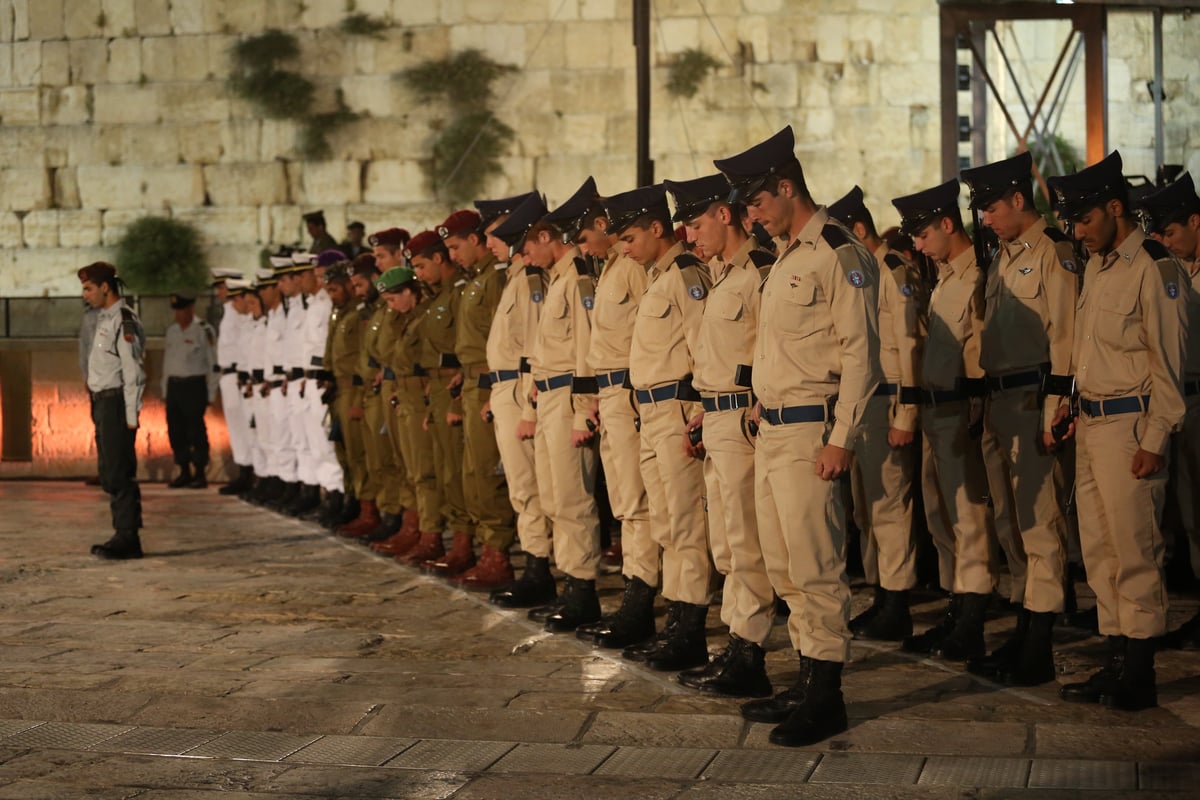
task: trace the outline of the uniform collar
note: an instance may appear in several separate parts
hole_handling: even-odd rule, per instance
[[[1145,235],[1139,227],[1135,227],[1116,248],[1103,259],[1103,269],[1117,263],[1131,263],[1145,240]]]
[[[882,242],[873,254],[878,262],[882,263],[884,259],[889,253],[893,252],[886,242]]]
[[[487,251],[482,259],[475,263],[470,271],[471,277],[475,277],[481,275],[487,270],[495,266],[498,261],[490,251]]]
[[[799,247],[804,247],[811,250],[816,248],[824,227],[829,221],[828,211],[825,206],[819,206],[794,239],[780,255],[780,259],[788,252]]]
[[[649,270],[652,275],[656,275],[666,271],[678,256],[684,252],[684,247],[683,243],[676,241],[663,255],[650,266]]]
[[[553,265],[550,271],[551,275],[551,280],[555,280],[563,275],[567,274],[573,267],[574,259],[580,255],[580,251],[577,246],[573,246]]]
[[[1032,250],[1037,246],[1047,223],[1040,216],[1013,241],[1004,243],[1004,247],[1009,251],[1010,255],[1017,256],[1021,250]]]
[[[939,279],[943,279],[948,275],[952,275],[957,278],[962,278],[970,272],[976,265],[975,251],[973,247],[968,247],[956,257],[947,262],[938,266],[943,266],[949,271],[945,273],[939,272]]]
[[[745,266],[749,261],[750,254],[755,248],[758,242],[752,237],[748,237],[739,247],[728,262],[719,254],[708,261],[714,285],[721,280],[733,269]]]

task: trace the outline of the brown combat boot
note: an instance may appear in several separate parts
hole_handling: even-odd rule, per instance
[[[440,558],[445,553],[441,532],[420,532],[418,544],[402,556],[397,556],[396,560],[404,565],[417,566],[428,560]]]
[[[451,549],[443,558],[430,559],[421,564],[422,571],[431,574],[447,577],[452,577],[464,572],[476,564],[471,535],[460,531],[454,531]]]
[[[513,583],[515,576],[508,554],[484,545],[480,557],[476,566],[452,578],[451,581],[469,590],[487,591]]]
[[[376,503],[372,500],[362,500],[360,504],[360,512],[358,518],[349,523],[338,527],[336,531],[339,535],[350,538],[356,538],[364,536],[373,530],[379,525],[381,521]]]
[[[405,554],[417,546],[420,540],[420,531],[415,529],[409,530],[402,529],[386,540],[371,543],[370,547],[377,552],[394,557]]]

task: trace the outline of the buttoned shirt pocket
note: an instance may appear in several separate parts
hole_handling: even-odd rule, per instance
[[[1041,281],[1039,272],[1035,269],[1023,275],[1018,269],[1011,278],[1009,284],[1010,291],[1015,296],[1024,300],[1031,300],[1039,295],[1041,288]]]
[[[794,285],[783,285],[775,290],[779,301],[776,309],[777,317],[774,321],[782,331],[797,337],[806,337],[817,331],[817,301],[819,288],[815,281],[807,277],[801,279]]]
[[[652,341],[656,331],[661,331],[665,334],[669,332],[670,325],[669,320],[671,313],[671,302],[665,298],[657,295],[648,294],[642,298],[639,308],[637,326],[646,326]]]
[[[1137,291],[1130,291],[1128,286],[1115,285],[1110,287],[1097,298],[1100,313],[1096,317],[1096,337],[1102,342],[1115,347],[1122,348],[1131,341],[1130,336],[1135,338],[1139,335],[1140,315],[1135,314],[1138,297]]]
[[[554,340],[562,340],[568,338],[571,333],[571,322],[569,301],[565,294],[556,293],[554,297],[548,299],[543,322],[547,339]]]
[[[744,309],[741,299],[732,293],[713,293],[709,298],[706,305],[705,313],[721,320],[735,322],[742,319]]]
[[[624,287],[602,286],[598,291],[595,300],[595,318],[597,327],[607,330],[618,329],[630,324],[631,317],[636,310],[632,304],[630,294]]]

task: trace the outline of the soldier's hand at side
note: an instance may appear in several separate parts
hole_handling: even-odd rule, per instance
[[[890,428],[888,434],[888,439],[889,445],[893,448],[901,448],[912,444],[915,438],[914,432],[901,430],[896,428]]]
[[[463,415],[448,411],[446,414],[446,421],[449,426],[453,427],[462,425],[464,420]]]
[[[378,371],[375,375],[372,382],[372,387],[376,389],[381,386],[383,379],[383,375],[382,371]]]
[[[453,375],[447,385],[447,389],[453,389],[462,385],[464,380],[463,373],[460,371]]]
[[[518,423],[517,434],[518,439],[523,441],[532,440],[535,436],[536,426],[536,422],[523,420]]]
[[[600,423],[599,412],[599,403],[597,399],[593,403],[588,413],[588,417],[594,427],[593,430],[599,430]]]
[[[1076,426],[1075,421],[1071,421],[1061,439],[1055,440],[1053,433],[1047,431],[1042,433],[1043,444],[1048,452],[1052,452],[1058,449],[1062,443],[1074,436],[1076,431]],[[1065,404],[1058,408],[1051,424],[1052,429],[1068,417],[1071,408]]]
[[[492,419],[488,417],[492,414],[491,409],[490,400],[483,405],[480,411],[480,418],[486,423],[491,423]]]
[[[356,405],[348,409],[347,415],[350,419],[359,420],[364,418],[364,410],[362,406]]]
[[[834,480],[849,471],[852,460],[852,451],[834,445],[826,444],[822,449],[816,462],[815,469],[817,475],[823,480]]]
[[[572,429],[572,445],[577,448],[584,447],[588,445],[594,436],[594,433],[588,430],[580,430]]]
[[[1132,463],[1131,471],[1135,478],[1142,479],[1153,475],[1166,468],[1166,459],[1162,456],[1139,448],[1135,453]]]
[[[704,446],[702,440],[698,445],[693,445],[689,436],[690,432],[702,427],[703,423],[704,413],[700,412],[688,421],[685,427],[685,435],[683,438],[683,448],[685,455],[690,458],[703,459],[705,454]]]
[[[763,410],[761,402],[756,402],[752,408],[749,415],[749,419],[756,426],[760,426],[761,422],[762,410]]]

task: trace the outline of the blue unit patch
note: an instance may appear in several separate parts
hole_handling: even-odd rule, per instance
[[[697,285],[690,287],[688,291],[692,299],[697,300],[702,300],[705,296],[704,287]]]
[[[1179,285],[1175,282],[1167,282],[1165,286],[1168,297],[1174,299],[1179,296]]]
[[[913,294],[913,290],[912,286],[908,284],[904,284],[899,288],[902,294],[907,297],[911,297]]]
[[[852,270],[847,274],[848,280],[851,284],[857,288],[860,288],[864,286],[866,281],[865,276],[860,270]]]
[[[1063,262],[1063,267],[1069,272],[1074,273],[1078,273],[1078,266],[1074,260],[1067,260]]]
[[[588,310],[592,310],[594,305],[594,298],[591,296],[584,296],[582,299],[583,306]]]
[[[543,296],[540,291],[536,291],[531,293],[531,298],[532,302],[537,303],[542,302]]]

